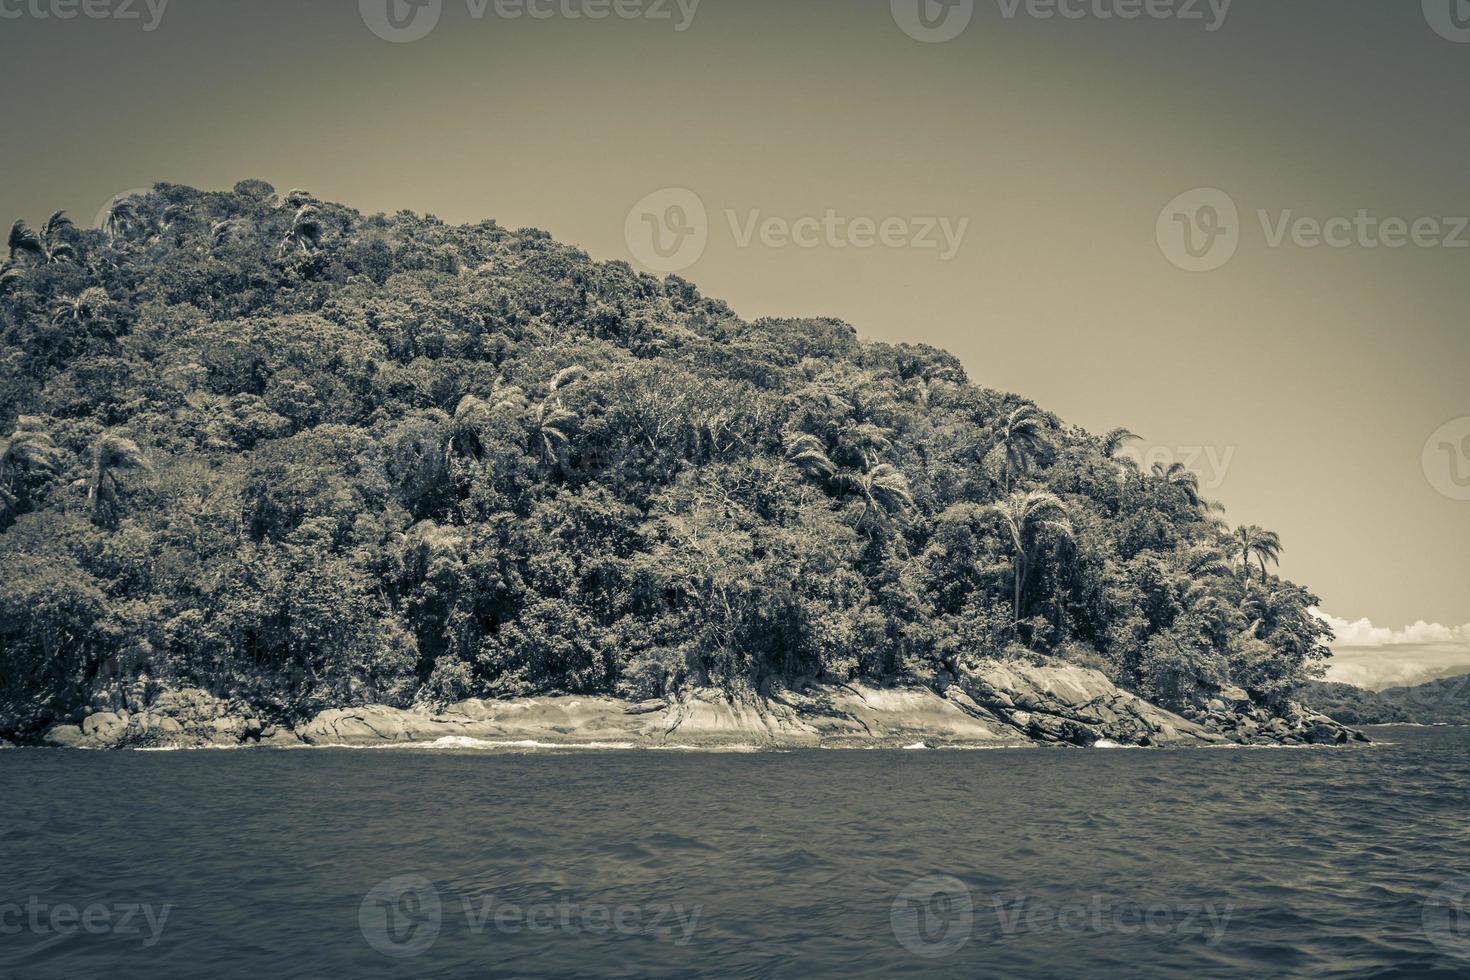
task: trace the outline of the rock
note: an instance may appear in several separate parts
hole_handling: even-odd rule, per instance
[[[1207,710],[1212,713],[1219,714],[1224,714],[1227,710],[1227,706],[1224,702],[1217,698],[1212,698],[1207,703]]]
[[[54,726],[45,733],[44,740],[50,744],[65,747],[80,747],[85,739],[81,727],[77,725],[64,724]]]
[[[83,720],[80,727],[82,732],[88,739],[100,742],[111,741],[124,733],[128,727],[128,721],[117,713],[109,712],[100,712],[90,715]]]
[[[1243,689],[1234,685],[1225,685],[1218,690],[1218,697],[1222,701],[1239,705],[1251,705],[1253,701],[1249,694]]]
[[[1320,745],[1331,744],[1341,744],[1347,742],[1348,734],[1333,723],[1316,723],[1307,728],[1304,734],[1304,738],[1308,743]]]

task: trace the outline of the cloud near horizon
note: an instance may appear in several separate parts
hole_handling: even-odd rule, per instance
[[[1313,608],[1312,614],[1331,626],[1337,638],[1330,645],[1335,657],[1328,663],[1325,680],[1347,683],[1374,690],[1398,686],[1411,686],[1444,677],[1470,674],[1470,624],[1451,626],[1421,621],[1398,630],[1376,626],[1366,618],[1350,621]]]

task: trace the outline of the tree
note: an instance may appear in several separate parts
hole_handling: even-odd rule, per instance
[[[118,494],[122,486],[122,474],[151,469],[151,464],[135,442],[116,433],[105,433],[94,446],[92,470],[88,482],[88,505],[93,522],[102,527],[115,528],[118,516]]]
[[[1041,543],[1045,533],[1070,543],[1074,539],[1075,533],[1066,504],[1053,494],[1042,491],[1016,491],[1003,501],[990,505],[985,511],[997,520],[1003,530],[1012,555],[1013,589],[1013,610],[1016,623],[1020,623],[1023,617],[1025,588],[1038,558]]]
[[[570,445],[569,427],[578,420],[576,414],[565,407],[559,393],[586,375],[585,368],[574,365],[558,372],[549,382],[546,395],[532,410],[528,417],[531,428],[534,454],[543,465],[560,469],[565,467]]]
[[[89,287],[76,296],[58,298],[51,303],[51,313],[53,322],[68,322],[76,324],[84,323],[92,319],[102,312],[110,301],[107,292],[99,287]]]
[[[294,247],[304,253],[319,247],[323,231],[320,219],[320,209],[310,204],[304,204],[297,209],[293,217],[291,226],[281,245],[282,254]]]
[[[26,256],[34,263],[43,265],[75,258],[75,248],[63,239],[64,233],[72,227],[72,222],[65,216],[65,211],[56,211],[49,217],[39,233],[28,227],[23,220],[18,219],[13,225],[8,240],[10,258],[13,263],[20,256]]]
[[[828,456],[824,445],[820,439],[808,433],[794,432],[787,434],[783,442],[786,462],[807,478],[822,481],[832,478],[836,472],[836,467]]]
[[[854,526],[860,530],[869,527],[885,526],[890,520],[903,516],[914,508],[915,503],[908,479],[891,464],[877,463],[860,472],[844,474],[841,482],[845,489],[854,495],[859,506]]]
[[[1275,532],[1267,531],[1255,525],[1237,527],[1233,540],[1234,554],[1239,558],[1241,565],[1241,576],[1244,581],[1250,578],[1250,566],[1253,558],[1260,564],[1262,582],[1266,579],[1266,566],[1268,562],[1279,565],[1280,555],[1282,548],[1281,540]]]
[[[987,468],[1001,477],[1005,492],[1010,493],[1014,479],[1029,473],[1035,464],[1051,447],[1051,427],[1049,421],[1034,405],[1024,404],[1010,411],[996,428],[984,460]]]
[[[1217,502],[1208,501],[1201,495],[1198,475],[1177,461],[1166,467],[1161,463],[1154,463],[1151,469],[1152,477],[1180,490],[1191,507],[1202,515],[1223,512],[1225,508]]]
[[[8,437],[0,441],[0,531],[14,520],[19,508],[25,505],[28,494],[28,483],[38,477],[54,475],[61,463],[61,453],[37,417],[23,416],[18,419],[15,431]]]
[[[114,201],[108,209],[102,228],[110,243],[115,244],[120,239],[125,238],[141,225],[136,198],[130,196]]]

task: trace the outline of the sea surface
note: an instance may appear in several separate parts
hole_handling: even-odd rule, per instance
[[[25,749],[0,753],[0,978],[655,977],[1396,977],[1470,977],[1470,728],[1370,728],[1377,745],[1337,749],[799,751],[787,753],[502,749],[95,752]]]

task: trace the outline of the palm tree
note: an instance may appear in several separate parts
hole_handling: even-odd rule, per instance
[[[61,453],[35,416],[21,416],[17,421],[15,432],[0,442],[0,529],[6,528],[13,519],[23,491],[22,481],[29,475],[56,473],[61,459]]]
[[[1139,440],[1141,437],[1124,427],[1119,427],[1111,430],[1102,437],[1101,446],[1103,453],[1110,459],[1116,459],[1118,453],[1126,443]]]
[[[915,504],[907,478],[896,468],[889,464],[883,463],[870,466],[864,471],[844,475],[842,482],[846,489],[854,495],[862,506],[854,525],[860,529],[873,517],[879,527],[894,517],[901,516],[914,508]]]
[[[1202,515],[1224,512],[1224,507],[1220,503],[1206,500],[1200,493],[1199,476],[1176,460],[1167,467],[1157,462],[1152,465],[1151,472],[1156,479],[1180,489],[1191,507]]]
[[[118,239],[125,237],[140,224],[135,197],[127,197],[113,202],[109,208],[103,224],[103,230],[111,243],[115,244]]]
[[[1013,477],[1029,473],[1036,461],[1051,447],[1049,420],[1033,405],[1025,404],[1012,410],[995,430],[990,447],[984,458],[985,465],[1002,475],[1004,488],[1008,494],[1011,490]]]
[[[1042,491],[1016,491],[1005,500],[989,505],[984,512],[995,517],[1007,534],[1012,553],[1014,618],[1018,625],[1022,619],[1025,587],[1037,559],[1043,531],[1069,542],[1076,540],[1067,505],[1054,494]]]
[[[784,441],[785,461],[809,479],[826,480],[836,475],[836,467],[827,454],[825,444],[814,435],[800,432],[787,433]]]
[[[93,522],[104,527],[115,527],[117,519],[117,496],[122,484],[121,473],[152,469],[151,464],[136,443],[116,433],[105,433],[94,446],[92,472],[88,482],[88,502]]]
[[[8,264],[0,270],[0,293],[2,293],[11,287],[23,281],[25,277],[25,273],[21,268]]]
[[[320,211],[314,204],[303,204],[294,214],[291,227],[281,245],[281,250],[283,254],[293,246],[304,253],[319,246],[323,230],[319,217]]]
[[[28,227],[22,218],[15,221],[10,232],[8,242],[10,259],[13,263],[19,255],[25,255],[38,264],[46,264],[75,258],[75,251],[72,245],[61,240],[61,234],[73,225],[63,211],[57,211],[50,216],[39,233]]]
[[[492,410],[488,403],[473,395],[466,395],[460,399],[451,420],[446,448],[446,458],[451,460],[456,457],[480,460],[484,454],[483,435],[490,422]]]
[[[566,430],[577,418],[576,414],[565,407],[560,396],[560,392],[585,376],[588,372],[578,364],[560,370],[549,382],[546,395],[529,414],[534,453],[544,465],[561,468],[566,465],[570,439]]]
[[[75,323],[82,323],[94,317],[111,300],[107,292],[99,287],[89,287],[75,297],[59,297],[51,304],[51,314],[54,322],[69,321]]]
[[[1260,564],[1262,582],[1267,578],[1266,566],[1268,562],[1279,565],[1282,542],[1275,532],[1267,531],[1254,524],[1237,528],[1233,542],[1233,553],[1240,559],[1242,579],[1248,581],[1252,557]]]
[[[230,218],[210,224],[210,234],[212,243],[217,246],[233,241],[243,240],[247,231],[246,222],[238,218]]]

